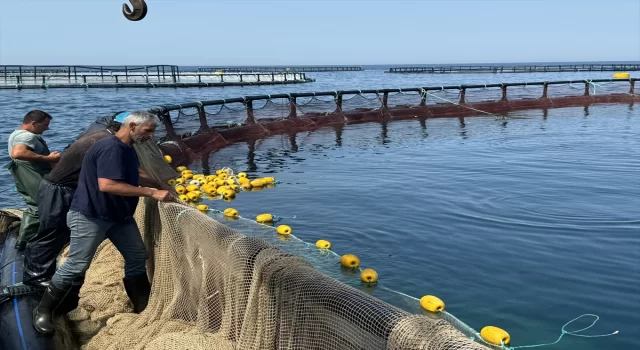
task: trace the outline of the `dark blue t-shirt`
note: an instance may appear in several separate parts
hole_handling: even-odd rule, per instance
[[[139,198],[134,196],[122,196],[109,194],[99,191],[98,178],[105,178],[113,180],[123,181],[133,186],[138,186],[139,176],[139,163],[135,150],[115,136],[111,136],[96,142],[88,151],[83,160],[82,166],[79,177],[78,186],[75,192],[70,209],[81,213],[87,216],[113,221],[120,222],[134,214]]]

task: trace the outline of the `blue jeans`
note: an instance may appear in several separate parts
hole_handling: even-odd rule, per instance
[[[146,262],[148,254],[134,218],[127,218],[123,224],[86,216],[78,212],[70,210],[67,215],[67,223],[70,230],[70,246],[68,258],[57,270],[51,280],[54,286],[63,290],[70,289],[75,280],[82,279],[91,262],[98,247],[107,237],[122,255],[125,261],[125,278],[132,277],[146,272]]]

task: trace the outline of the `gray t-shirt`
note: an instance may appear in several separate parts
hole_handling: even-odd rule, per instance
[[[30,132],[26,130],[16,130],[9,136],[8,145],[8,151],[10,156],[12,148],[16,145],[21,144],[26,146],[31,149],[34,153],[45,156],[50,154],[49,150],[41,136]],[[27,162],[20,160],[14,159],[14,161],[19,162]]]

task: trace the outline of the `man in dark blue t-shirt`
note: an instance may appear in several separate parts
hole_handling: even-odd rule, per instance
[[[150,291],[146,268],[147,251],[133,216],[138,202],[139,197],[151,197],[160,201],[171,201],[173,197],[169,191],[138,187],[139,177],[139,165],[137,156],[132,144],[146,141],[152,138],[159,120],[154,115],[146,112],[134,112],[125,118],[119,131],[114,135],[96,142],[88,151],[83,160],[77,187],[67,217],[67,223],[70,230],[70,248],[67,260],[57,269],[48,286],[39,305],[34,310],[33,323],[36,330],[44,334],[51,334],[55,331],[52,319],[53,312],[64,298],[75,280],[83,277],[91,262],[98,247],[105,238],[109,239],[122,255],[125,261],[125,276],[123,281],[126,291],[134,306],[134,312],[139,313],[146,307]]]

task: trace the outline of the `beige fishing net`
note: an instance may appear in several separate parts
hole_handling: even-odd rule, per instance
[[[93,350],[118,349],[203,349],[367,349],[487,349],[463,335],[444,320],[421,315],[413,315],[322,273],[304,258],[289,254],[260,238],[246,236],[192,207],[176,203],[159,203],[151,199],[141,199],[135,216],[150,253],[149,272],[152,283],[152,291],[148,306],[142,314],[133,314],[122,284],[123,259],[110,242],[106,241],[101,245],[87,273],[85,283],[81,291],[79,307],[68,315],[72,330],[80,339],[83,349]]]

